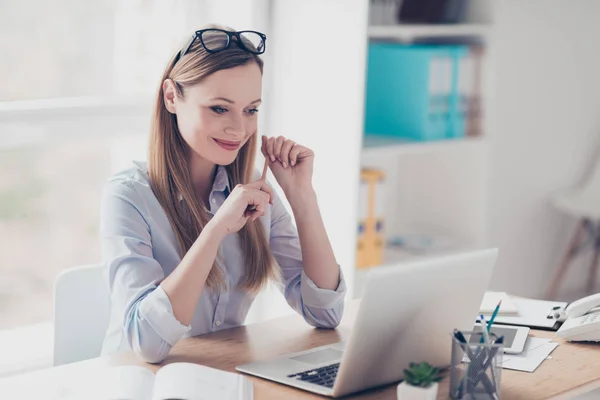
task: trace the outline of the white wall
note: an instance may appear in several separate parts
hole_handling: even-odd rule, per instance
[[[367,16],[367,0],[289,0],[272,2],[272,36],[271,47],[274,61],[269,113],[268,134],[273,136],[285,135],[315,150],[315,169],[313,181],[327,230],[338,261],[346,272],[348,286],[352,287],[355,253],[358,186],[363,118],[365,60]]]
[[[589,167],[600,140],[600,20],[600,1],[506,0],[495,3],[494,77],[492,127],[492,165],[490,230],[491,242],[502,249],[493,283],[495,287],[523,295],[543,296],[563,254],[574,226],[574,220],[557,212],[548,205],[547,198],[554,192],[577,184]],[[561,289],[561,298],[584,287],[589,263],[589,257],[581,257],[585,262],[574,265],[570,278]]]
[[[315,150],[315,166],[313,180],[324,222],[337,259],[344,272],[350,296],[353,285],[355,256],[357,205],[363,116],[365,51],[367,40],[367,0],[276,0],[270,2],[267,48],[265,55],[265,81],[263,85],[263,111],[261,129],[268,136],[285,136]],[[257,298],[247,318],[247,323],[293,312],[273,287],[272,287]]]

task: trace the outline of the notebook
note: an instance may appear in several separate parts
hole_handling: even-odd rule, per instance
[[[108,394],[105,398],[112,400],[122,399],[135,400],[166,400],[170,399],[205,400],[221,399],[226,400],[253,400],[253,385],[251,380],[240,374],[228,372],[193,363],[178,362],[166,365],[155,374],[149,369],[139,366],[125,366],[111,367],[108,376],[107,386]]]
[[[498,315],[519,315],[519,311],[517,307],[506,292],[501,292],[487,291],[484,295],[480,308],[480,313],[487,315],[491,315],[494,311],[500,300],[502,300]]]

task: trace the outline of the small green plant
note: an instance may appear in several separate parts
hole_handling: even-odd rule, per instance
[[[408,369],[404,369],[404,376],[405,380],[409,385],[419,387],[428,388],[432,384],[440,381],[443,379],[438,368],[435,368],[426,362],[422,362],[419,364],[411,362]]]

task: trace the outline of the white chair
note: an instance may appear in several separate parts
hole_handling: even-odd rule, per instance
[[[109,320],[110,308],[110,301],[108,287],[103,274],[103,265],[89,265],[76,267],[64,270],[55,280],[54,295],[54,366],[85,360],[99,356]]]
[[[579,221],[566,252],[551,284],[547,293],[547,299],[555,299],[560,285],[575,256],[581,253],[591,241],[594,252],[589,269],[586,289],[589,295],[594,292],[597,276],[598,262],[600,254],[600,159],[598,159],[591,174],[581,186],[556,195],[552,199],[552,203],[557,209],[578,219]]]

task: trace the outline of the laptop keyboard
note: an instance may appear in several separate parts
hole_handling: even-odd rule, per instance
[[[332,389],[339,367],[340,363],[336,363],[331,365],[322,367],[315,369],[309,370],[294,374],[288,375],[289,378],[294,378],[300,380],[327,387]]]

